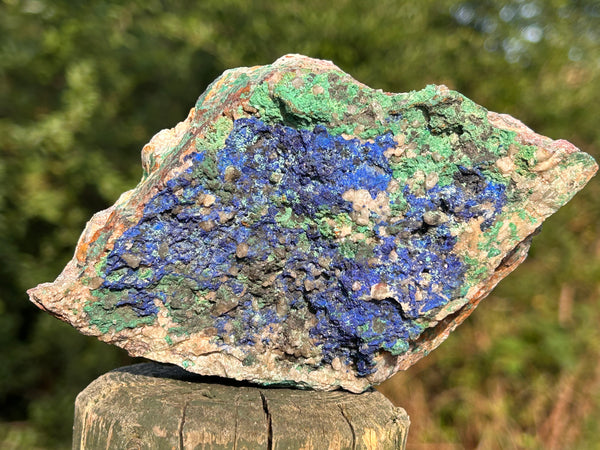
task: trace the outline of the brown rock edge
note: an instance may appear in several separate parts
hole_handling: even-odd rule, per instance
[[[402,408],[395,407],[379,392],[372,390],[359,394],[340,391],[320,392],[281,388],[267,388],[192,374],[176,366],[154,363],[144,363],[117,369],[99,377],[78,395],[75,406],[73,449],[197,449],[405,449],[410,420]]]

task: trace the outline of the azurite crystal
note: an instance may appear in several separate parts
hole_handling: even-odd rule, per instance
[[[251,380],[265,384],[286,383],[325,389],[344,388],[358,392],[408,367],[440,344],[490,290],[525,258],[530,238],[543,221],[581,189],[598,168],[592,158],[568,143],[539,136],[513,118],[491,112],[443,86],[430,86],[419,92],[391,94],[365,87],[330,63],[292,54],[266,66],[225,71],[203,94],[184,122],[155,136],[142,152],[144,176],[137,188],[124,194],[113,207],[94,216],[82,235],[75,256],[56,281],[28,291],[34,303],[86,333],[127,349],[133,355],[177,364],[193,372]]]

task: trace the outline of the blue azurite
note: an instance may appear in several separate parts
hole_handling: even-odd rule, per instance
[[[414,193],[408,185],[400,187],[403,213],[393,224],[385,213],[369,212],[369,224],[362,227],[363,239],[337,238],[327,222],[349,218],[354,213],[353,204],[343,196],[351,190],[366,190],[373,200],[389,188],[394,170],[385,152],[396,145],[390,132],[366,141],[332,135],[322,126],[299,130],[283,125],[269,125],[256,118],[237,119],[222,149],[212,151],[200,149],[187,157],[191,166],[181,175],[169,181],[146,205],[140,222],[119,237],[105,263],[101,290],[104,294],[119,293],[117,308],[131,308],[139,317],[157,314],[156,301],[166,305],[175,321],[184,321],[195,330],[210,329],[219,344],[252,346],[258,339],[270,346],[269,326],[299,327],[289,316],[301,317],[311,326],[306,330],[327,364],[336,357],[355,366],[359,375],[372,373],[374,355],[384,351],[400,355],[423,329],[417,320],[422,313],[444,306],[461,288],[466,266],[453,251],[456,240],[448,226],[482,216],[482,230],[490,224],[506,202],[504,186],[487,179],[479,169],[457,166],[453,182],[445,185],[436,184],[425,191]],[[430,211],[443,213],[443,223],[426,223],[424,216]],[[385,285],[390,296],[376,297],[371,291]],[[285,346],[285,331],[273,345]],[[288,353],[301,357],[294,349]]]

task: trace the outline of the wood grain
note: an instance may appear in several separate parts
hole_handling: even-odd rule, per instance
[[[405,449],[409,420],[404,410],[393,406],[383,395],[375,391],[356,394],[342,391],[322,392],[282,388],[259,387],[230,380],[191,374],[176,366],[154,363],[144,363],[117,369],[97,378],[76,399],[73,449],[174,449],[331,449]]]

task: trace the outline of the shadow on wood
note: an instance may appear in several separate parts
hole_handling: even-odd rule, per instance
[[[342,391],[326,392],[280,388],[259,387],[226,379],[201,376],[189,373],[176,366],[153,363],[144,363],[117,369],[97,378],[76,399],[73,449],[299,449],[405,449],[409,419],[404,409],[395,407],[381,394],[376,391],[354,394]]]

